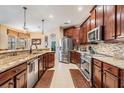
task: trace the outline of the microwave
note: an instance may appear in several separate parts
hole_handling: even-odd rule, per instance
[[[87,33],[87,38],[88,42],[96,42],[104,40],[103,39],[103,26],[98,26],[100,27],[97,27],[93,29]]]

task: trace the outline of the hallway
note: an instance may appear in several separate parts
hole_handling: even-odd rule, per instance
[[[35,87],[36,88],[89,88],[90,86],[87,80],[84,78],[79,70],[80,69],[76,66],[78,65],[73,64],[69,63],[71,64],[67,64],[60,62],[56,61],[55,64],[54,68],[52,68],[46,71],[39,81],[38,82]]]
[[[51,86],[49,87],[54,88],[74,88],[74,86],[71,75],[69,71],[69,69],[78,69],[78,67],[74,64],[67,64],[59,62],[55,62],[55,67],[53,68],[55,71],[52,81]]]

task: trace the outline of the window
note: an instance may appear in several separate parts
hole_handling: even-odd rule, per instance
[[[12,36],[9,36],[8,39],[8,49],[16,49],[16,38]]]

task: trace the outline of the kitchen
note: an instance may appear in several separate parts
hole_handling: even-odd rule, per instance
[[[18,5],[14,6],[8,5],[10,6],[0,6],[0,10],[2,13],[0,16],[1,21],[0,26],[0,87],[3,88],[123,88],[124,86],[124,46],[124,30],[123,26],[124,22],[124,5],[80,5],[82,6],[74,5],[76,6],[71,5],[63,6],[65,5],[53,6],[39,6],[31,6],[33,5],[22,6]],[[54,15],[48,13],[50,12],[56,13]],[[7,15],[12,14],[12,17]],[[67,80],[67,82],[63,81]],[[1,15],[4,14],[5,16]],[[75,14],[72,13],[75,12]]]

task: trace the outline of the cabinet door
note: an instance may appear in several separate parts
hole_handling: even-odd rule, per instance
[[[80,31],[79,34],[80,32],[79,36],[80,40],[80,44],[83,44],[82,39],[83,41],[83,26],[80,27]]]
[[[118,88],[119,86],[119,78],[106,71],[104,71],[103,74],[103,87],[106,88]]]
[[[88,33],[91,29],[91,19],[89,17],[86,22],[87,24],[87,31]]]
[[[124,70],[121,70],[120,73],[120,87],[123,88],[124,88]]]
[[[118,5],[117,8],[117,30],[116,35],[117,37],[115,38],[120,38],[124,37],[124,5]]]
[[[102,5],[98,5],[96,8],[96,27],[103,25],[103,21],[104,13],[103,14],[104,6]]]
[[[104,31],[105,29],[104,34],[104,39],[106,40],[110,40],[115,39],[115,5],[105,5],[104,8]]]
[[[93,65],[93,85],[98,88],[101,88],[102,86],[102,73],[101,68],[95,65]]]
[[[0,86],[0,88],[14,88],[14,83],[13,79],[10,80]]]
[[[80,43],[79,38],[79,34],[80,28],[74,28],[73,31],[73,43],[77,45],[78,44]]]
[[[91,30],[96,27],[96,10],[94,10],[96,9],[92,10],[90,18],[91,24]]]
[[[49,53],[49,65],[48,63],[49,67],[49,68],[54,67],[54,53]]]
[[[22,72],[18,75],[16,77],[16,88],[26,88],[27,86],[27,71],[24,71]]]
[[[67,36],[68,35],[67,31],[64,30],[63,33],[64,36]]]
[[[86,44],[87,42],[87,25],[88,24],[84,23],[83,28],[83,44]]]
[[[39,66],[38,70],[39,68],[39,78],[40,78],[44,71],[43,66],[43,56],[38,57],[40,58],[39,61],[38,65],[39,63],[38,67]]]

